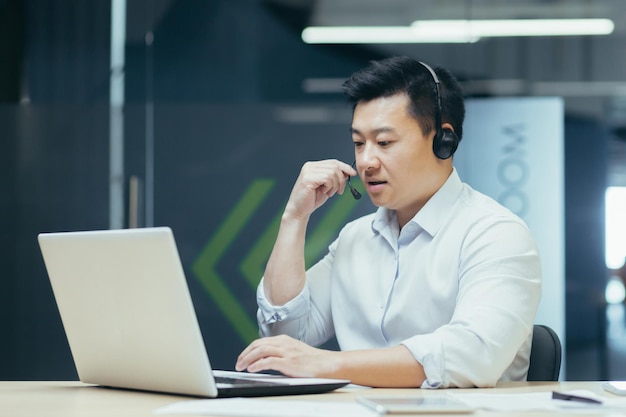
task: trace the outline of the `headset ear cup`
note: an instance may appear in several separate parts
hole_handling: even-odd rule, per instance
[[[459,141],[458,137],[455,132],[450,129],[444,129],[435,135],[433,143],[433,150],[436,156],[440,159],[447,159],[451,157],[455,152],[458,146]]]

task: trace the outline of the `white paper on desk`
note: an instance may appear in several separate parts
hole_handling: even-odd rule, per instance
[[[271,400],[264,400],[244,398],[228,398],[226,399],[192,400],[174,403],[154,410],[153,414],[183,414],[234,417],[246,416],[251,417],[292,417],[296,415],[300,417],[326,417],[330,416],[353,417],[373,417],[379,414],[367,409],[355,402],[348,401],[344,402],[319,401]]]
[[[586,411],[614,409],[626,409],[626,399],[614,399],[597,395],[591,391],[585,390],[566,391],[567,394],[576,395],[603,401],[603,404],[592,404],[573,401],[553,400],[551,392],[519,393],[456,393],[450,392],[450,395],[478,409],[483,409],[495,411],[544,411],[548,410],[561,411],[565,410],[582,412]]]

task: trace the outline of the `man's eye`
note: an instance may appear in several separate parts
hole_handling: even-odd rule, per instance
[[[385,147],[383,146],[387,146],[391,143],[388,141],[379,141],[378,143],[379,145]]]
[[[362,145],[363,147],[363,142],[354,142],[354,146],[357,148],[361,147]]]

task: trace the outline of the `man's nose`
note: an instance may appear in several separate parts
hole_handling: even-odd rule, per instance
[[[366,171],[377,167],[379,159],[378,158],[378,153],[375,147],[366,145],[364,150],[357,158],[357,166],[362,169]]]

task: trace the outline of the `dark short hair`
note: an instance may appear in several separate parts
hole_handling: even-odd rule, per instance
[[[431,74],[420,62],[412,58],[404,56],[399,56],[376,61],[371,61],[368,66],[356,72],[347,80],[343,84],[344,92],[352,105],[354,110],[359,102],[368,101],[378,98],[391,96],[403,92],[407,94],[411,101],[409,112],[418,122],[424,134],[429,134],[435,128],[436,100],[435,83]],[[434,70],[440,81],[440,91],[442,107],[441,119],[443,123],[450,123],[459,139],[462,139],[465,108],[462,90],[456,78],[447,70],[437,66]]]

